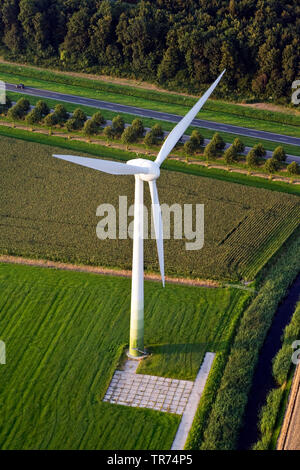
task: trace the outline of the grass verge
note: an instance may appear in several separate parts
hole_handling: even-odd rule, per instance
[[[252,147],[258,143],[257,139],[246,136],[238,136],[240,135],[224,132],[219,132],[225,142],[232,143],[236,137],[239,137],[247,147]],[[145,127],[150,128],[159,123],[165,132],[169,132],[174,128],[175,124],[173,123],[161,120],[149,118],[141,118]],[[60,102],[63,103],[68,112],[72,112],[79,107],[89,116],[91,116],[96,112],[98,108],[64,102]],[[35,105],[41,98],[14,92],[6,92],[13,102],[25,96],[30,101],[31,105]],[[215,132],[208,129],[190,126],[185,133],[186,135],[190,135],[194,129],[200,131],[205,139],[211,139]],[[286,153],[291,155],[300,156],[300,147],[298,146],[287,144],[282,144],[283,147]],[[274,142],[267,140],[260,139],[259,142],[262,143],[266,150],[273,151],[279,144],[278,142]],[[100,110],[106,120],[112,120],[118,113],[103,109]],[[121,113],[122,117],[124,118],[125,122],[131,124],[132,122],[137,116],[133,114],[125,113]],[[46,99],[42,98],[52,110],[59,101],[52,99]]]
[[[174,114],[184,115],[197,99],[182,96],[154,91],[147,91],[132,87],[112,84],[98,80],[92,80],[50,72],[22,66],[18,67],[1,63],[0,68],[0,76],[2,80],[12,83],[22,82],[26,85],[49,90],[113,102],[143,108],[166,112]],[[200,118],[239,126],[253,128],[266,131],[293,136],[299,136],[300,119],[296,116],[266,111],[260,113],[253,109],[217,102],[212,105],[208,104],[202,109]]]

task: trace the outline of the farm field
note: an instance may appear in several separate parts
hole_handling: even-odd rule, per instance
[[[119,205],[119,195],[128,196],[128,208],[133,202],[133,191],[134,179],[130,177],[119,178],[53,159],[52,153],[63,153],[58,148],[29,142],[24,146],[23,141],[1,137],[0,153],[2,185],[0,191],[1,204],[0,253],[62,261],[131,269],[132,240],[99,240],[96,235],[96,227],[101,218],[96,216],[96,208],[103,203],[110,203],[117,209]],[[186,251],[185,240],[165,240],[166,274],[171,275],[228,280],[252,280],[260,269],[299,224],[300,199],[296,196],[175,172],[163,171],[158,184],[161,204],[205,204],[205,239],[203,249]],[[157,270],[155,240],[145,240],[145,267],[149,272]],[[149,208],[149,195],[146,187],[145,201]],[[128,222],[132,221],[132,217],[128,217]]]
[[[7,364],[0,369],[1,423],[6,423],[0,427],[0,449],[170,449],[179,421],[179,416],[147,410],[125,407],[101,402],[124,347],[129,339],[130,279],[16,265],[0,264],[0,285],[1,339],[5,340],[7,349]],[[147,345],[160,345],[157,357],[162,357],[161,361],[145,363],[143,372],[187,378],[194,378],[206,351],[223,351],[228,347],[248,296],[247,292],[230,288],[203,288],[168,285],[163,290],[158,283],[145,282],[145,340]]]

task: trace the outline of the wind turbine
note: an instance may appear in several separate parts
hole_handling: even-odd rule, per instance
[[[140,358],[145,356],[144,345],[144,257],[143,238],[144,216],[143,199],[144,181],[148,182],[151,196],[154,226],[157,244],[158,256],[161,276],[163,287],[165,284],[164,269],[163,236],[162,218],[157,189],[156,181],[160,175],[160,166],[169,154],[216,87],[224,74],[225,69],[216,80],[193,107],[173,129],[164,142],[154,162],[146,159],[134,159],[123,163],[84,157],[64,155],[53,155],[54,157],[90,168],[114,175],[135,175],[135,183],[134,218],[133,241],[131,307],[130,336],[130,344],[128,356],[134,358]]]

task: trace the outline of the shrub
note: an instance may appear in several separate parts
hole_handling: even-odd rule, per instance
[[[279,385],[281,385],[286,381],[291,365],[291,359],[292,351],[290,343],[289,345],[284,345],[275,357],[273,361],[272,367],[273,375],[276,381]]]
[[[274,389],[269,393],[267,398],[267,402],[262,408],[260,414],[260,423],[259,427],[263,437],[254,447],[255,450],[268,450],[270,445],[279,409],[282,397],[283,392],[280,388],[278,389]]]
[[[123,117],[122,117],[119,115],[118,115],[114,117],[112,121],[112,127],[114,131],[115,135],[119,137],[123,132],[125,128],[125,123]]]
[[[42,118],[42,116],[40,110],[36,107],[35,107],[27,114],[26,118],[26,122],[31,125],[34,124],[39,123]]]
[[[226,144],[222,137],[221,137],[219,133],[215,133],[213,137],[212,138],[211,142],[213,142],[217,150],[221,150],[220,151],[224,149]]]
[[[104,128],[104,136],[109,140],[114,139],[115,135],[115,133],[113,127],[109,125]]]
[[[89,136],[97,134],[98,130],[98,127],[95,122],[94,123],[92,119],[90,119],[86,121],[83,128],[83,131],[85,135]]]
[[[297,175],[300,174],[300,167],[298,163],[294,161],[288,165],[287,168],[288,172],[293,175]]]
[[[45,125],[51,128],[57,124],[57,117],[55,113],[49,113],[46,117],[45,115],[44,121]]]
[[[155,136],[153,135],[152,131],[148,131],[150,132],[147,132],[144,139],[144,145],[145,143],[146,147],[149,147],[153,145],[157,144],[157,140]]]
[[[277,160],[273,158],[268,158],[270,159],[267,159],[264,165],[264,169],[270,173],[272,173],[276,172],[279,168],[279,164]]]
[[[235,139],[232,145],[234,146],[238,154],[239,153],[243,153],[245,149],[245,145],[244,144],[239,138],[235,138]]]
[[[300,301],[297,306],[291,321],[286,327],[283,334],[283,345],[282,347],[275,357],[273,361],[272,368],[274,378],[279,386],[283,385],[287,378],[291,367],[292,343],[298,339],[300,331]]]
[[[7,116],[8,114],[9,119],[12,119],[13,121],[22,119],[26,113],[25,114],[21,107],[17,104],[13,105],[8,111]]]
[[[62,125],[68,120],[69,116],[69,114],[65,108],[62,104],[57,104],[54,109],[54,112],[57,118],[57,123],[61,125]]]
[[[203,144],[204,142],[204,138],[200,133],[198,130],[193,130],[191,135],[190,139],[194,146],[195,150],[199,150]]]
[[[142,120],[138,118],[137,118],[133,120],[131,125],[134,130],[135,130],[137,137],[143,137],[144,133],[144,128]]]
[[[23,114],[23,116],[29,111],[30,107],[30,103],[28,99],[24,98],[20,98],[17,102],[16,105],[22,110]]]
[[[23,119],[27,113],[30,109],[30,102],[25,98],[20,98],[14,106],[10,108],[8,112],[8,116],[9,118],[14,120]]]
[[[246,157],[246,160],[247,164],[250,168],[254,168],[254,167],[258,166],[259,162],[259,158],[254,149],[253,147],[248,153]]]
[[[100,111],[97,111],[91,118],[92,122],[100,129],[101,127],[102,126],[106,124],[106,120],[105,119]]]
[[[184,150],[187,155],[193,155],[195,153],[196,149],[194,142],[190,139],[186,141],[184,145]]]
[[[225,150],[224,154],[224,158],[225,162],[229,164],[230,163],[236,162],[238,158],[237,151],[236,147],[232,144],[230,147]]]
[[[44,100],[39,100],[36,104],[36,106],[35,106],[40,112],[42,116],[43,117],[50,113],[50,109],[46,102],[42,101]]]
[[[160,124],[156,124],[152,127],[151,131],[154,137],[158,139],[162,139],[164,135],[164,133]]]
[[[78,123],[76,119],[72,117],[66,121],[65,126],[68,131],[71,132],[78,129],[77,124],[78,126]],[[48,116],[50,116],[49,114]]]
[[[123,132],[121,138],[122,143],[126,144],[127,145],[130,143],[136,142],[137,138],[137,134],[135,128],[131,126],[128,126]]]
[[[280,162],[284,162],[286,159],[286,154],[284,148],[282,146],[278,146],[278,148],[277,146],[273,152],[272,157],[272,158]]]
[[[77,108],[73,113],[72,118],[70,118],[75,120],[75,128],[73,129],[77,130],[82,128],[84,124],[87,119],[87,117],[86,113],[79,108]]]
[[[204,156],[208,159],[215,159],[218,154],[217,148],[216,147],[215,142],[211,141],[212,142],[208,142],[210,143],[206,145],[204,152]]]
[[[253,149],[257,156],[261,158],[265,156],[266,156],[266,151],[262,144],[260,143],[258,144],[253,147]]]

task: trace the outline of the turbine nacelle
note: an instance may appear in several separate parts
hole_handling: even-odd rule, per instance
[[[160,169],[158,164],[150,160],[142,159],[138,158],[140,159],[135,159],[127,161],[127,164],[135,167],[138,166],[144,168],[148,170],[147,174],[141,174],[143,173],[138,174],[138,177],[144,181],[150,182],[156,180],[160,175]]]

